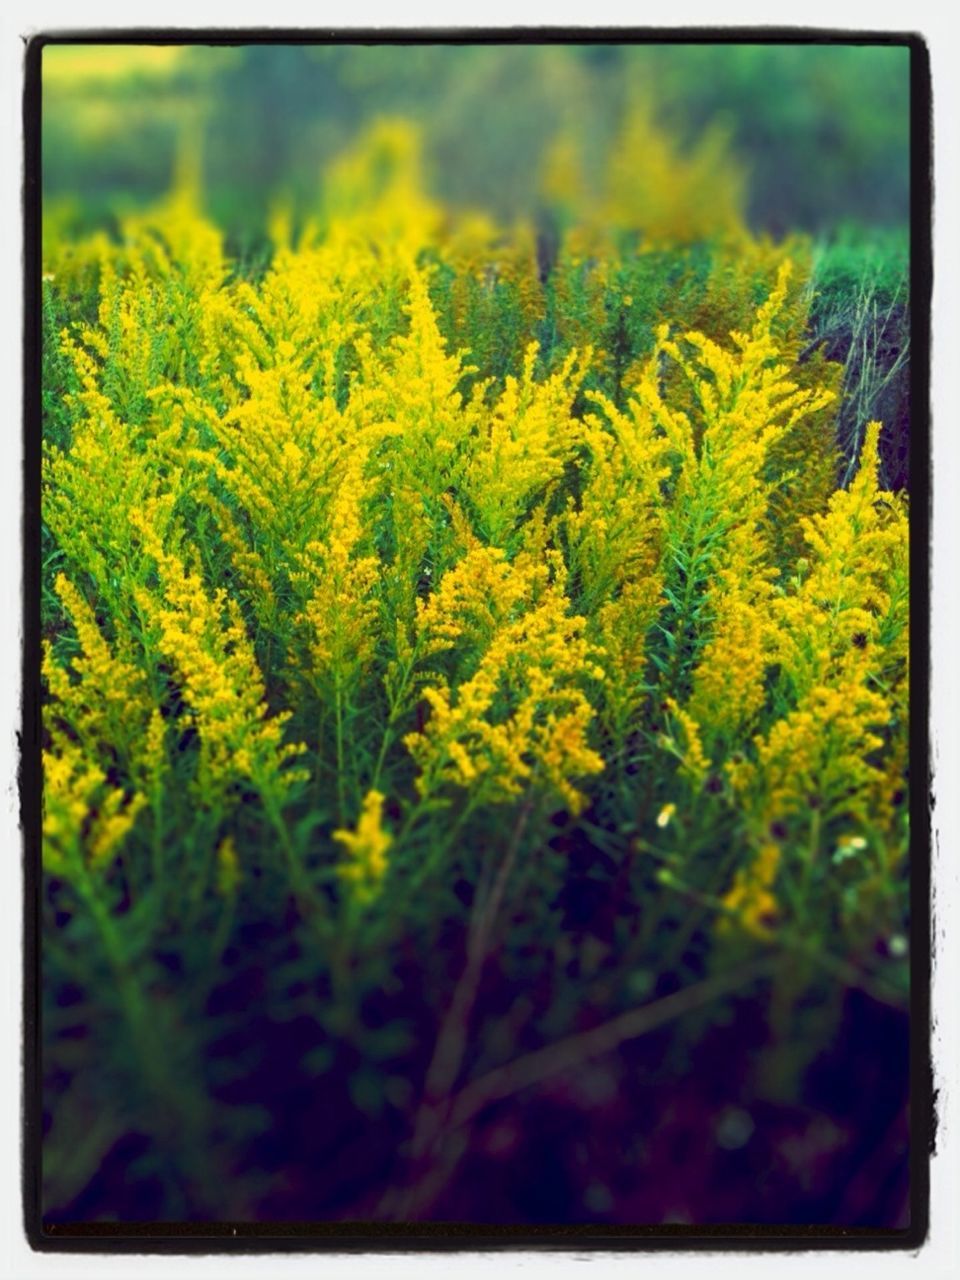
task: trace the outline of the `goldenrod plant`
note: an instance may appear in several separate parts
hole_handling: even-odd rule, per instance
[[[144,1137],[132,1178],[151,1178],[157,1216],[268,1217],[280,1162],[261,1169],[249,1153],[270,1123],[269,1102],[239,1084],[264,1044],[230,1039],[253,1016],[262,1041],[295,1024],[304,1125],[335,1124],[318,1099],[346,1077],[351,1106],[389,1133],[395,1154],[351,1196],[316,1189],[315,1216],[430,1215],[487,1104],[536,1083],[545,1058],[511,1073],[516,1060],[562,1041],[576,1063],[575,1033],[678,989],[704,983],[716,1005],[743,993],[777,1010],[777,1035],[803,1063],[822,1045],[799,1010],[804,992],[861,987],[902,1005],[907,961],[888,941],[906,934],[909,531],[906,495],[882,487],[883,423],[857,423],[857,456],[847,469],[836,433],[844,371],[809,343],[812,255],[808,244],[757,239],[743,221],[743,177],[718,134],[681,153],[642,105],[631,111],[599,186],[591,186],[572,138],[560,137],[545,174],[541,225],[444,207],[425,192],[416,129],[385,119],[326,172],[315,219],[302,225],[277,204],[263,270],[238,270],[188,168],[171,197],[104,234],[74,241],[52,222],[44,240],[43,949],[49,1130],[44,1140],[47,1208],[69,1218],[122,1133]],[[61,1034],[68,986],[90,1026],[84,1048]]]

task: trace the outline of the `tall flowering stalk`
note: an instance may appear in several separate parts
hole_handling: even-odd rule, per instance
[[[691,951],[714,974],[743,950],[797,956],[879,990],[877,934],[899,937],[906,919],[909,537],[907,500],[878,484],[879,423],[867,425],[857,474],[838,489],[834,421],[842,369],[808,347],[809,248],[754,239],[743,226],[741,176],[715,135],[682,155],[642,106],[630,113],[600,180],[589,180],[573,138],[561,139],[548,168],[543,229],[443,208],[424,191],[416,130],[380,121],[327,170],[314,216],[299,227],[281,206],[271,215],[271,259],[253,272],[227,260],[222,234],[203,216],[195,163],[170,199],[124,223],[122,245],[96,235],[53,254],[44,288],[47,435],[43,455],[43,858],[50,971],[105,1008],[84,1088],[148,1086],[132,1129],[223,1137],[215,1052],[234,964],[256,968],[272,1015],[321,1030],[324,1043],[303,1059],[319,1076],[345,1040],[359,1056],[355,1105],[409,1110],[417,1157],[427,1160],[481,1058],[508,1076],[512,1034],[527,1016],[537,1037],[577,1030],[577,1010],[627,1002],[664,974],[684,976]],[[426,1079],[385,1010],[408,973],[431,972],[422,1009],[439,1027]],[[484,980],[494,957],[506,980],[546,1003],[488,1015]],[[465,967],[448,991],[438,953]],[[609,886],[610,911],[580,925]]]

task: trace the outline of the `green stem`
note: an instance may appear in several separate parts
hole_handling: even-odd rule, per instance
[[[346,819],[346,812],[344,766],[344,746],[342,690],[339,671],[335,677],[334,699],[335,703],[335,720],[338,806],[339,822],[341,827],[345,825]]]
[[[809,844],[804,868],[801,909],[805,920],[809,917],[809,906],[810,890],[812,883],[814,865],[818,858],[819,854],[821,827],[821,812],[819,808],[815,808],[811,812]]]
[[[687,564],[691,566],[685,573],[684,590],[676,625],[674,629],[674,647],[670,669],[666,682],[667,695],[676,696],[676,684],[680,671],[684,645],[683,642],[688,623],[688,617],[693,599],[695,581],[691,562],[700,549],[702,527],[704,516],[703,507],[698,505],[695,514],[691,540],[692,545]]]
[[[201,816],[200,828],[200,840],[194,843],[194,851],[199,847],[199,852],[192,864],[192,877],[185,886],[186,892],[183,918],[188,930],[197,927],[200,919],[215,860],[215,838],[223,818],[222,809],[218,807]]]
[[[234,919],[236,898],[235,893],[231,893],[224,907],[214,938],[211,953],[215,962],[219,963],[226,946]]]
[[[289,832],[276,801],[272,798],[264,797],[264,805],[267,816],[278,838],[285,860],[294,896],[301,914],[319,933],[324,943],[329,942],[329,921],[324,900],[316,891],[308,877],[290,838]]]
[[[322,771],[321,764],[323,757],[324,727],[324,700],[318,685],[311,683],[311,687],[317,698],[318,708],[316,722],[316,753],[313,765],[313,779],[314,807],[319,806],[322,789]]]
[[[383,766],[387,752],[393,740],[392,727],[392,722],[388,721],[382,740],[381,747],[375,765],[371,780],[370,789],[378,789],[379,782]]]
[[[179,1080],[174,1081],[167,1070],[168,1054],[161,1030],[140,982],[130,964],[126,948],[111,914],[98,891],[83,856],[78,854],[76,887],[96,926],[106,960],[111,971],[140,1076],[153,1102],[146,1112],[152,1119],[151,1130],[158,1147],[169,1152],[174,1165],[173,1176],[177,1183],[189,1182],[190,1209],[202,1208],[205,1201],[203,1186],[208,1185],[211,1174],[207,1169],[189,1179],[184,1171],[188,1162],[206,1164],[202,1135],[198,1134],[192,1107],[186,1106]],[[181,1139],[185,1135],[192,1144],[187,1151]]]
[[[153,830],[152,849],[152,869],[154,884],[157,888],[162,888],[164,876],[164,834],[163,791],[162,786],[157,785],[153,788],[152,797]]]
[[[409,884],[408,892],[415,893],[421,888],[424,882],[436,869],[446,855],[468,819],[476,807],[476,802],[472,796],[461,812],[448,826],[443,838],[437,842],[421,863]]]
[[[387,753],[394,740],[394,731],[393,727],[401,712],[404,696],[417,659],[417,651],[416,646],[408,662],[403,669],[402,677],[391,704],[380,748],[372,776],[371,789],[377,789]]]

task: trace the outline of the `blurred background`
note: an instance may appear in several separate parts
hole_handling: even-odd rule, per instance
[[[909,49],[826,45],[514,45],[460,46],[253,45],[244,47],[52,45],[43,50],[43,192],[81,232],[154,200],[169,188],[185,133],[200,150],[208,213],[241,245],[261,235],[270,207],[281,200],[299,210],[315,203],[323,166],[378,116],[399,114],[419,123],[424,131],[428,187],[453,205],[479,205],[507,220],[534,208],[544,153],[559,132],[577,136],[587,156],[604,156],[628,102],[642,96],[681,145],[696,140],[708,123],[725,129],[747,173],[748,220],[754,230],[830,234],[849,227],[906,228],[909,211]]]

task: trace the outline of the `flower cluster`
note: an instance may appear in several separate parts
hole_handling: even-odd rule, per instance
[[[46,585],[46,831],[51,865],[80,851],[97,866],[119,853],[160,868],[172,823],[188,824],[198,849],[192,905],[216,884],[222,901],[240,891],[238,868],[263,817],[303,900],[317,902],[317,884],[338,877],[355,901],[372,902],[396,867],[407,874],[435,814],[523,803],[633,822],[654,838],[698,841],[697,814],[723,829],[712,900],[757,937],[807,892],[829,893],[821,857],[842,838],[864,839],[856,858],[901,848],[908,684],[908,519],[905,499],[878,488],[878,424],[865,427],[860,468],[848,489],[835,490],[833,418],[841,371],[818,353],[799,361],[809,306],[809,250],[756,240],[742,226],[740,177],[715,136],[681,156],[638,106],[592,196],[571,139],[559,140],[544,181],[556,239],[477,214],[445,212],[422,191],[418,137],[408,125],[381,121],[328,171],[317,217],[298,230],[282,207],[272,217],[273,256],[257,278],[232,270],[218,229],[202,216],[195,172],[157,210],[126,220],[122,247],[94,237],[52,273],[50,296],[84,281],[92,304],[54,337],[67,428],[45,442],[43,515],[54,569]]]

